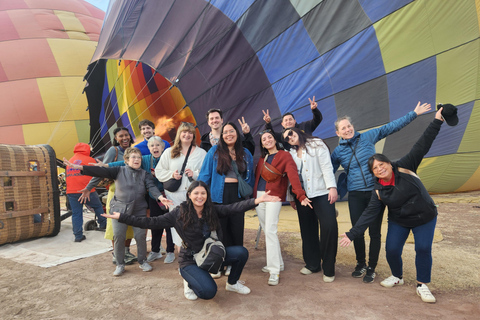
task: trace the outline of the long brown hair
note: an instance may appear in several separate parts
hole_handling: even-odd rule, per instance
[[[180,218],[184,223],[184,230],[189,226],[193,224],[196,216],[196,211],[192,201],[189,196],[195,188],[200,187],[204,187],[207,193],[207,198],[205,202],[204,207],[202,211],[202,217],[205,221],[209,227],[210,231],[216,230],[219,226],[219,222],[218,217],[214,210],[214,205],[211,199],[210,191],[208,185],[201,181],[197,180],[192,182],[187,191],[187,196],[186,201],[180,204]]]
[[[245,155],[245,151],[242,144],[241,137],[240,133],[235,124],[231,122],[226,122],[222,127],[222,133],[219,140],[215,154],[218,158],[217,172],[220,174],[225,174],[232,169],[231,164],[232,159],[227,145],[223,137],[223,131],[225,126],[229,125],[233,127],[237,135],[237,139],[234,145],[234,147],[236,158],[235,163],[236,161],[239,172],[245,172],[247,167],[246,163],[244,159]]]
[[[178,127],[176,135],[174,142],[174,144],[171,151],[171,158],[173,159],[179,157],[181,153],[182,147],[180,139],[180,136],[183,131],[188,131],[191,133],[193,133],[193,137],[191,145],[196,147],[196,132],[195,127],[192,123],[182,122],[180,126]]]

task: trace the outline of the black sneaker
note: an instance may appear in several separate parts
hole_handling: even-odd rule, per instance
[[[370,267],[368,267],[366,271],[366,275],[364,276],[363,281],[365,283],[372,283],[374,281],[376,274],[374,269]]]
[[[354,272],[352,272],[352,277],[359,278],[363,276],[366,272],[367,270],[367,266],[365,264],[361,265],[362,264],[357,264],[355,268]]]

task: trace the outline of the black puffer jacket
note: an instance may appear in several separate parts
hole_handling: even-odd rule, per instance
[[[435,119],[427,128],[423,134],[413,147],[409,153],[393,164],[395,182],[395,186],[383,186],[376,180],[369,205],[362,214],[360,218],[352,229],[346,233],[349,239],[352,240],[358,236],[362,235],[371,222],[383,211],[383,204],[388,207],[388,219],[404,227],[411,228],[427,223],[437,216],[437,211],[436,206],[420,179],[408,173],[400,172],[398,168],[405,168],[415,173],[423,158],[430,148],[438,133],[443,122],[441,120]]]

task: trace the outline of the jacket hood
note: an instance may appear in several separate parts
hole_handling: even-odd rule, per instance
[[[90,156],[90,147],[88,144],[84,143],[77,143],[74,148],[74,153],[77,154],[81,154],[86,156]]]

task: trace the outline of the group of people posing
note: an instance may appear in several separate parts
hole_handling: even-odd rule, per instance
[[[250,291],[239,279],[249,255],[244,245],[244,211],[255,208],[266,241],[266,264],[262,271],[269,274],[267,285],[278,286],[284,266],[277,230],[282,202],[289,201],[298,214],[305,266],[299,271],[306,276],[323,271],[323,280],[328,283],[335,281],[335,265],[339,238],[335,206],[338,196],[335,172],[341,165],[347,174],[348,204],[353,229],[341,236],[340,245],[345,246],[353,241],[357,262],[351,276],[373,283],[381,245],[381,227],[385,205],[389,208],[389,214],[386,250],[392,276],[381,282],[382,287],[390,287],[403,284],[401,253],[410,229],[415,235],[417,279],[417,293],[425,302],[436,302],[426,284],[430,281],[432,261],[431,250],[436,220],[436,207],[415,172],[434,140],[443,121],[440,107],[433,121],[413,148],[405,157],[394,163],[382,154],[375,154],[375,143],[406,126],[418,116],[431,110],[431,105],[418,103],[414,110],[403,117],[381,127],[361,133],[356,132],[349,117],[339,118],[335,123],[336,132],[340,139],[339,144],[332,153],[322,140],[312,135],[323,119],[314,97],[309,101],[313,119],[298,124],[291,112],[282,116],[282,132],[274,132],[268,110],[263,111],[266,127],[259,135],[260,160],[254,164],[255,141],[244,118],[238,120],[239,126],[232,122],[224,122],[222,110],[212,108],[205,114],[211,131],[202,135],[200,147],[196,143],[196,129],[192,123],[181,123],[172,146],[154,134],[155,125],[150,120],[142,120],[138,126],[145,140],[132,149],[132,139],[127,128],[115,128],[113,145],[106,153],[103,163],[91,165],[94,159],[75,156],[67,162],[67,189],[69,173],[78,177],[95,176],[84,188],[70,189],[69,198],[79,204],[97,201],[93,188],[105,177],[116,181],[110,186],[107,212],[98,219],[108,217],[106,237],[113,241],[115,269],[114,276],[122,276],[128,263],[129,241],[134,237],[137,244],[137,259],[143,272],[153,270],[149,263],[162,257],[161,238],[165,228],[167,246],[165,264],[175,260],[175,244],[179,249],[180,273],[184,280],[184,295],[189,300],[213,298],[218,290],[214,280],[224,274],[228,276],[226,290],[248,295]],[[196,265],[193,257],[214,230],[226,247],[224,269],[217,274],[210,274]],[[152,251],[146,255],[146,228],[152,229]],[[367,262],[364,232],[368,227],[370,236],[369,257]],[[81,228],[74,227],[75,241],[85,240]]]

